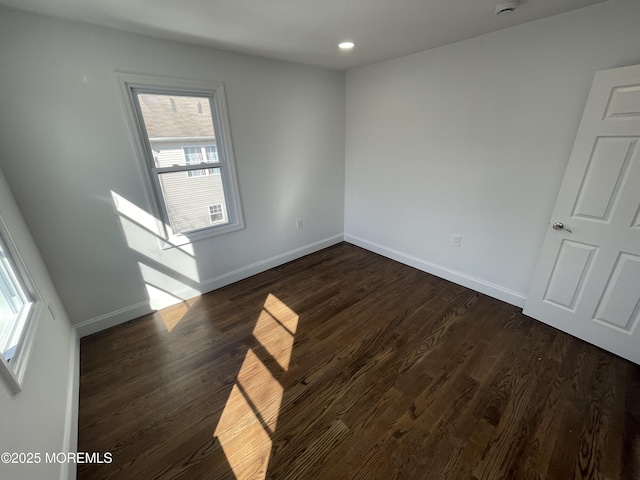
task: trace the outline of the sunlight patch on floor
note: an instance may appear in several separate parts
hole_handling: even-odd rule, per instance
[[[275,296],[269,294],[257,319],[253,335],[264,349],[249,349],[237,377],[237,381],[232,389],[214,434],[218,439],[236,479],[248,479],[265,480],[272,447],[272,438],[276,429],[284,392],[283,387],[267,365],[272,364],[274,368],[286,371],[289,367],[294,340],[299,318],[297,314]],[[270,362],[271,358],[276,361],[277,366]]]
[[[267,299],[253,331],[253,335],[276,361],[285,372],[288,369],[292,352],[294,340],[294,336],[299,318],[298,315],[281,302],[274,296],[270,294]]]
[[[236,479],[246,478],[265,479],[272,446],[272,441],[270,436],[256,416],[253,408],[236,384],[234,385],[221,418],[214,433],[221,445],[228,462],[232,469]]]
[[[199,300],[198,298],[193,298],[183,301],[174,298],[173,304],[163,308],[157,312],[161,319],[165,329],[169,333],[173,330],[178,323],[182,320],[189,310],[191,306]],[[147,285],[147,289],[151,286]],[[180,303],[176,303],[177,300]]]

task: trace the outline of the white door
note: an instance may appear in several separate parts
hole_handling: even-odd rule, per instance
[[[640,364],[640,233],[640,65],[597,72],[595,76],[558,198],[533,278],[524,310],[525,314],[623,357]]]

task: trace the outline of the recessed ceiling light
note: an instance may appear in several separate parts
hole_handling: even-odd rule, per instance
[[[337,46],[341,49],[344,50],[348,50],[352,49],[355,45],[355,43],[350,41],[344,41],[346,42],[342,42]]]

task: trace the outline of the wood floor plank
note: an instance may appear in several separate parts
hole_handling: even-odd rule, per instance
[[[640,368],[626,364],[625,398],[625,407],[622,414],[625,418],[622,436],[622,451],[620,456],[621,476],[621,480],[630,480],[640,478],[640,441],[637,440],[640,438],[640,400]]]
[[[343,242],[229,286],[81,340],[79,451],[113,453],[113,464],[78,464],[78,480],[176,479],[225,480],[337,479],[540,480],[602,479],[640,480],[640,367],[524,316],[520,309]]]

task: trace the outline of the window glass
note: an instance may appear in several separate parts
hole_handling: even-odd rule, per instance
[[[27,364],[33,345],[37,320],[41,312],[41,299],[31,279],[15,244],[12,239],[2,218],[0,216],[0,374],[4,377],[12,391],[16,393],[21,390]]]
[[[214,146],[204,146],[202,147],[184,147],[183,149],[187,166],[188,165],[195,165],[203,163],[205,157],[207,162],[217,162],[217,153]],[[204,169],[200,170],[191,170],[187,171],[187,177],[194,177],[212,175],[216,173],[219,173],[220,169]]]
[[[204,82],[118,73],[141,162],[144,166],[145,180],[159,224],[164,231],[165,247],[182,244],[205,237],[234,231],[244,227],[223,85]]]
[[[209,210],[210,220],[212,224],[215,223],[221,222],[225,220],[225,216],[222,205],[219,204],[215,205],[209,206]]]
[[[30,302],[17,276],[16,270],[12,265],[3,241],[0,241],[0,336],[1,354],[6,361],[10,362],[14,355],[20,338],[21,316],[25,314]]]
[[[204,169],[194,171],[199,181],[195,182],[185,176],[183,172],[175,172],[161,173],[159,177],[167,212],[172,229],[174,233],[182,233],[210,227],[211,222],[206,208],[214,203],[224,205],[224,190],[220,175],[208,175]],[[218,167],[210,170],[219,170]]]

